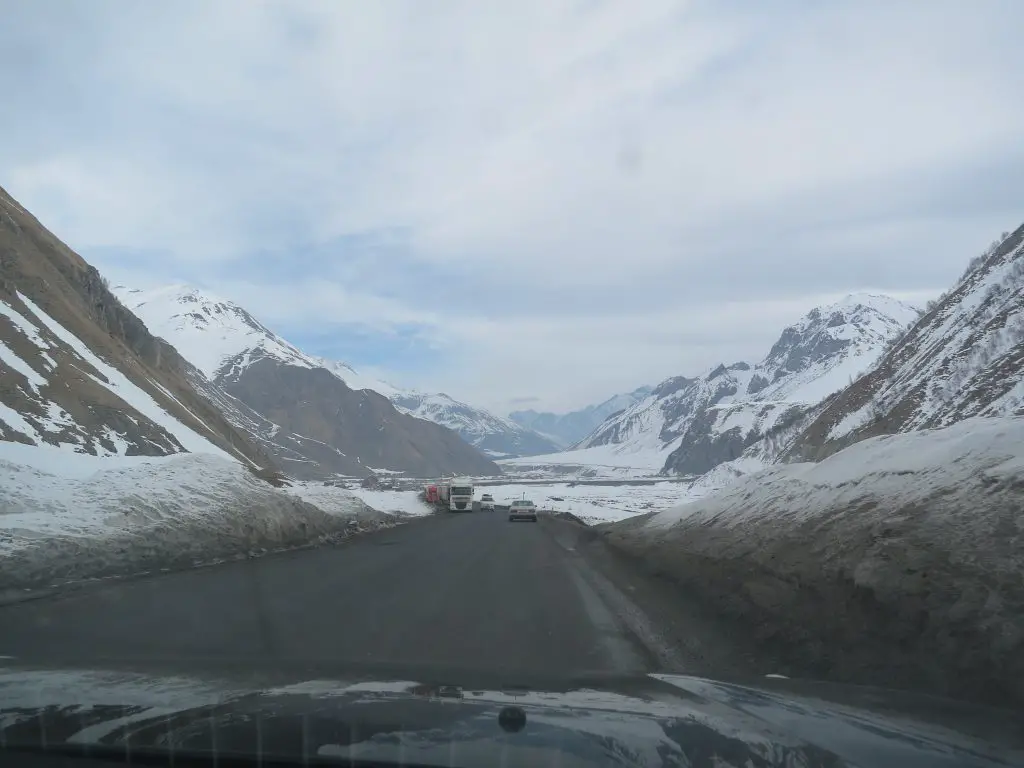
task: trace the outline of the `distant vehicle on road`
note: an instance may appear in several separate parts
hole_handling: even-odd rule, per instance
[[[537,522],[537,508],[533,501],[523,499],[512,501],[509,510],[509,521],[513,521],[521,519]]]
[[[437,504],[439,501],[439,489],[437,484],[429,484],[424,487],[424,493],[425,499],[428,504]]]
[[[474,488],[471,478],[461,477],[446,480],[438,484],[439,500],[441,505],[452,511],[472,511]]]
[[[484,494],[481,496],[480,507],[481,511],[495,511],[495,502],[492,494]]]

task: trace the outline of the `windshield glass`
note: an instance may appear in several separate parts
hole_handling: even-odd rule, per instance
[[[104,738],[100,720],[119,710],[119,734],[156,733],[133,713],[246,688],[251,722],[264,723],[268,702],[249,689],[291,690],[312,731],[425,749],[459,732],[456,714],[477,687],[494,695],[481,745],[551,737],[532,764],[588,764],[551,758],[555,719],[586,719],[569,705],[518,730],[497,711],[579,691],[585,710],[625,705],[622,696],[677,705],[679,687],[655,676],[694,675],[693,718],[745,708],[758,723],[786,697],[842,690],[848,706],[885,709],[904,693],[952,699],[966,707],[1024,710],[1024,0],[960,2],[465,1],[11,0],[0,2],[0,678],[0,751],[22,715],[6,683],[56,696],[81,681],[127,684],[117,671],[141,675],[133,703],[77,690],[80,702],[39,704],[79,717],[87,738]],[[591,760],[653,765],[680,757],[660,745],[686,728],[593,720]],[[370,700],[406,695],[415,703],[371,724],[318,700],[360,684]],[[502,764],[501,756],[451,749],[447,763]],[[702,761],[745,764],[724,741],[712,741]],[[424,739],[399,738],[408,714],[438,727]],[[840,727],[809,732],[775,720],[788,746]],[[435,717],[437,700],[462,687],[464,699]],[[765,694],[723,694],[716,681],[730,681]],[[637,750],[614,740],[626,733],[648,738]],[[873,765],[871,751],[845,763]]]

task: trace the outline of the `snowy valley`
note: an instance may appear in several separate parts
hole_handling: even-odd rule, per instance
[[[623,411],[613,413],[571,450],[548,456],[539,456],[502,462],[508,467],[577,466],[629,471],[642,475],[661,473],[690,476],[703,475],[723,463],[737,459],[751,446],[800,422],[830,395],[845,388],[874,364],[889,343],[920,316],[918,310],[887,296],[855,294],[831,305],[816,308],[785,330],[760,363],[722,364],[696,377],[678,376],[665,380]]]
[[[959,646],[948,641],[948,628],[962,622],[981,653],[947,680],[970,687],[970,680],[1023,679],[1015,637],[1024,637],[1024,619],[1009,609],[1024,596],[1008,579],[1021,568],[1014,543],[1020,535],[1024,292],[1024,226],[972,261],[960,282],[923,311],[886,296],[860,293],[812,310],[784,330],[759,362],[722,364],[697,376],[678,376],[567,415],[519,412],[506,419],[439,394],[423,394],[364,376],[347,364],[309,355],[275,334],[240,306],[182,284],[145,291],[118,286],[112,294],[97,272],[59,242],[11,198],[3,196],[4,277],[0,313],[0,602],[15,600],[83,580],[184,568],[339,541],[433,511],[419,500],[414,479],[455,471],[476,477],[502,503],[529,493],[547,512],[564,513],[688,589],[699,589],[803,654],[836,653],[849,666],[911,631],[898,617],[924,611],[933,623],[893,657],[901,664],[947,662]],[[821,624],[829,639],[794,632],[830,598],[852,601],[866,589],[875,602]],[[338,476],[355,479],[376,473],[406,477],[402,490],[341,487]],[[858,646],[849,639],[867,621],[884,628]],[[556,451],[584,424],[604,418],[568,450]],[[999,694],[1012,699],[1024,693],[1009,681]],[[1001,583],[998,602],[978,584]],[[886,563],[894,548],[901,553],[895,571]],[[953,606],[940,595],[961,594]]]
[[[6,115],[0,162],[0,767],[26,760],[151,766],[411,765],[1024,768],[1024,125],[1018,3],[598,3],[114,2],[4,3],[0,34]]]

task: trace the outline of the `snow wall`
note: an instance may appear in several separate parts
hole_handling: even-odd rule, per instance
[[[0,459],[0,602],[18,598],[27,590],[49,589],[74,581],[124,575],[162,569],[175,569],[343,539],[356,532],[392,524],[396,517],[377,512],[349,494],[328,513],[290,493],[275,489],[237,463],[209,454],[183,454],[102,469],[82,477],[58,476],[39,468]]]
[[[926,689],[951,696],[1024,706],[1024,417],[967,420],[948,428],[875,438],[854,445],[817,464],[778,465],[745,477],[714,495],[664,511],[598,527],[610,543],[642,559],[644,566],[670,579],[734,619],[766,652],[790,659],[793,673],[838,681]]]

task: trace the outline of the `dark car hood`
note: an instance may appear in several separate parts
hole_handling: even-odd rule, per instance
[[[569,690],[506,689],[466,689],[456,685],[396,680],[307,680],[263,687],[215,676],[155,676],[134,672],[85,669],[39,669],[8,666],[0,668],[0,750],[25,747],[68,752],[78,745],[119,749],[235,754],[293,759],[296,764],[315,757],[347,763],[351,758],[445,766],[500,765],[727,766],[961,766],[1024,765],[1022,744],[1000,737],[1016,727],[1006,713],[917,698],[909,708],[903,696],[852,688],[839,698],[826,689],[799,690],[800,685],[777,679],[755,687],[681,676],[655,675]]]

